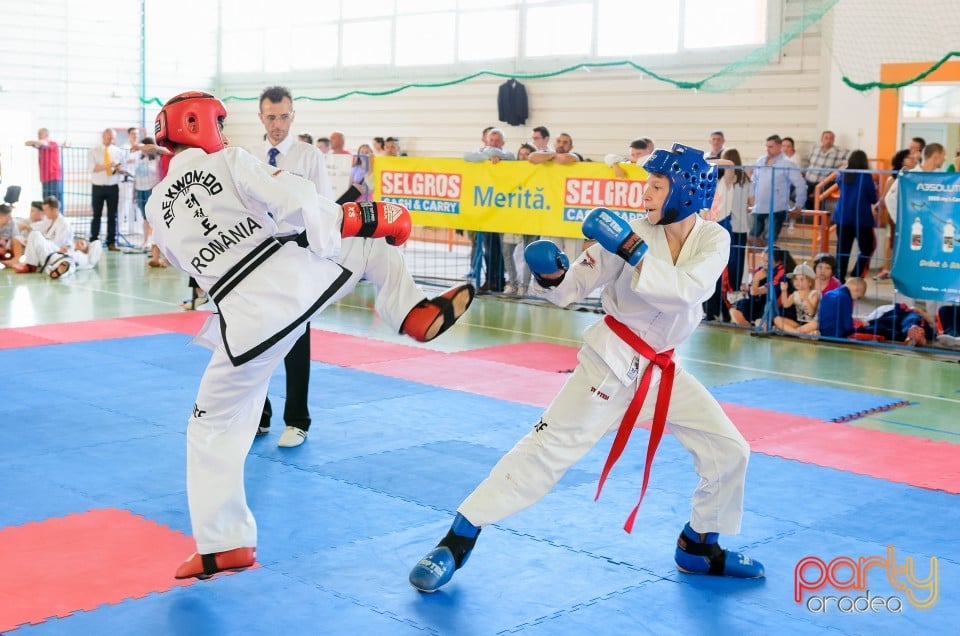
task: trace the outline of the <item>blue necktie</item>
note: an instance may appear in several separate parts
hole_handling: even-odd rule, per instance
[[[280,152],[276,147],[269,149],[268,154],[269,159],[268,160],[269,165],[277,167],[277,156]]]

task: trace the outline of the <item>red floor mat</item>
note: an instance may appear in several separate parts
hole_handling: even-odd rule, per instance
[[[577,365],[577,354],[580,348],[570,346],[545,343],[517,343],[461,352],[454,355],[478,359],[504,363],[537,370],[562,373],[571,372]]]
[[[194,580],[178,581],[172,577],[175,567],[196,549],[193,539],[124,510],[102,509],[0,529],[0,633],[26,623],[38,623],[52,617],[64,617],[80,610],[90,610],[99,606],[191,584]]]
[[[77,322],[46,324],[17,329],[22,333],[60,343],[84,342],[107,339],[163,334],[168,333],[170,329],[142,324],[133,323],[127,319],[108,319]]]
[[[58,344],[58,341],[28,333],[17,327],[12,329],[0,329],[0,349],[22,348],[54,344]]]
[[[164,331],[192,335],[196,334],[210,314],[210,311],[183,311],[176,313],[172,313],[131,317],[122,319],[130,324],[152,329],[163,329]]]
[[[446,354],[438,353],[431,350],[408,345],[394,343],[322,330],[313,330],[311,337],[311,359],[317,361],[344,367],[356,368],[369,363],[398,361]]]
[[[960,494],[960,445],[867,429],[856,426],[726,403],[721,406],[750,444],[752,451],[783,458],[925,488]]]

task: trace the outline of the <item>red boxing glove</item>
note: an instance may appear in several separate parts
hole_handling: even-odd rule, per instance
[[[343,219],[341,231],[341,236],[345,238],[353,237],[370,238],[377,238],[384,237],[390,245],[401,246],[409,237],[412,229],[412,221],[409,211],[403,206],[395,203],[377,202],[349,202],[342,205]]]

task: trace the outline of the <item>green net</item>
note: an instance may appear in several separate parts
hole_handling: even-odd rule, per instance
[[[900,88],[921,80],[951,59],[960,59],[960,2],[956,0],[913,0],[878,4],[876,0],[844,0],[825,16],[822,26],[825,35],[824,40],[842,74],[844,83],[855,90],[864,91],[886,88]],[[924,68],[913,76],[896,82],[887,83],[881,82],[880,69],[883,63],[924,63]]]
[[[775,59],[786,45],[814,25],[818,25],[824,42],[841,72],[846,85],[858,91],[867,91],[880,88],[899,88],[921,80],[951,59],[960,59],[960,51],[955,50],[960,44],[960,0],[888,0],[880,4],[875,0],[807,0],[797,3],[784,3],[788,11],[778,36],[720,69],[700,78],[681,77],[627,60],[585,62],[548,71],[532,73],[485,70],[458,77],[438,81],[409,83],[377,90],[351,90],[328,96],[298,95],[297,100],[323,102],[332,102],[355,96],[388,96],[413,88],[442,88],[484,77],[536,80],[547,79],[582,70],[601,69],[630,70],[681,89],[720,93],[737,87]],[[892,83],[882,83],[880,77],[881,64],[890,62],[922,62],[928,65],[913,77]],[[256,101],[257,96],[227,95],[223,101]],[[141,97],[142,103],[162,106],[162,101],[155,97]]]

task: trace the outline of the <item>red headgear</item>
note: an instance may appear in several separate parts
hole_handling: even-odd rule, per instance
[[[155,136],[158,144],[172,150],[174,143],[201,149],[208,153],[213,153],[223,149],[225,145],[221,132],[221,125],[226,116],[226,111],[222,102],[209,93],[198,91],[188,91],[175,96],[166,102],[157,116],[155,126]]]

